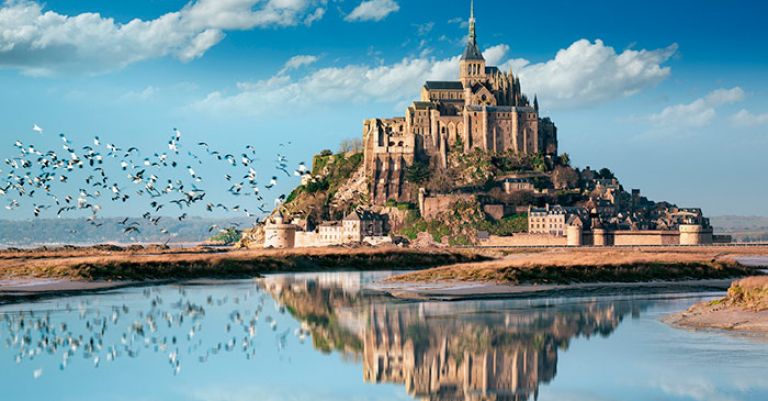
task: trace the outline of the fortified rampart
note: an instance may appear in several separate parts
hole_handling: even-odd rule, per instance
[[[567,246],[670,246],[681,245],[685,246],[708,245],[713,243],[712,229],[696,225],[681,225],[679,230],[620,230],[596,229],[589,231],[583,231],[579,226],[568,226],[566,232]]]

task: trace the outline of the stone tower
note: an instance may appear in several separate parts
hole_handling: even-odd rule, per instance
[[[474,0],[471,0],[471,6],[469,24],[469,34],[468,41],[460,61],[460,80],[463,84],[465,88],[470,87],[477,82],[484,81],[486,77],[486,62],[477,44],[476,27],[476,23],[474,15]]]

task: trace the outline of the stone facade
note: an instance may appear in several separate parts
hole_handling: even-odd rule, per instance
[[[390,199],[400,201],[416,201],[406,185],[405,169],[416,161],[428,163],[434,167],[446,167],[449,149],[468,152],[478,149],[494,154],[510,152],[520,155],[544,154],[557,155],[557,129],[550,119],[540,119],[536,98],[532,104],[522,92],[519,78],[514,76],[513,71],[504,72],[493,66],[488,66],[477,44],[474,14],[473,10],[469,25],[469,39],[460,61],[458,81],[429,81],[422,87],[420,100],[414,102],[407,108],[405,117],[366,120],[363,127],[364,165],[370,184],[371,200],[379,206]]]
[[[353,211],[340,221],[323,222],[313,230],[307,230],[307,226],[301,227],[295,224],[288,224],[279,213],[274,219],[268,220],[265,226],[265,248],[295,248],[335,246],[349,244],[358,244],[362,243],[377,244],[389,242],[385,236],[384,221],[380,216],[367,211]]]
[[[502,181],[504,192],[508,194],[520,191],[534,191],[535,187],[531,179],[525,178],[506,178]]]
[[[571,216],[580,216],[582,220],[588,215],[587,210],[580,208],[564,207],[557,205],[553,206],[547,205],[545,208],[529,208],[528,213],[528,228],[530,234],[545,234],[562,237],[566,237],[566,226]]]

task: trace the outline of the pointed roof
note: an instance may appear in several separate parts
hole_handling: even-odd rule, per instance
[[[463,54],[460,60],[485,60],[477,44],[476,30],[474,12],[474,0],[471,0],[471,10],[469,22],[469,33],[468,42],[466,46]]]
[[[345,217],[344,217],[343,221],[361,221],[362,217],[359,211],[355,210],[353,210]]]

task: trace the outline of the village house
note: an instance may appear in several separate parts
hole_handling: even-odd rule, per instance
[[[340,221],[327,221],[320,224],[313,230],[308,230],[306,224],[300,226],[295,224],[287,223],[280,212],[274,218],[268,219],[265,225],[265,248],[294,248],[334,246],[363,243],[376,244],[386,242],[388,238],[385,234],[384,221],[380,215],[367,211],[358,210],[350,213]],[[304,223],[304,219],[296,221]]]
[[[559,205],[550,206],[546,204],[545,208],[539,208],[529,207],[528,216],[528,226],[530,234],[545,234],[555,236],[565,236],[567,223],[572,215],[580,216],[583,221],[588,218],[589,214],[586,209],[573,207],[563,207]]]
[[[505,193],[509,194],[520,191],[534,191],[535,189],[534,185],[531,179],[527,178],[505,178],[502,183],[503,187]]]

